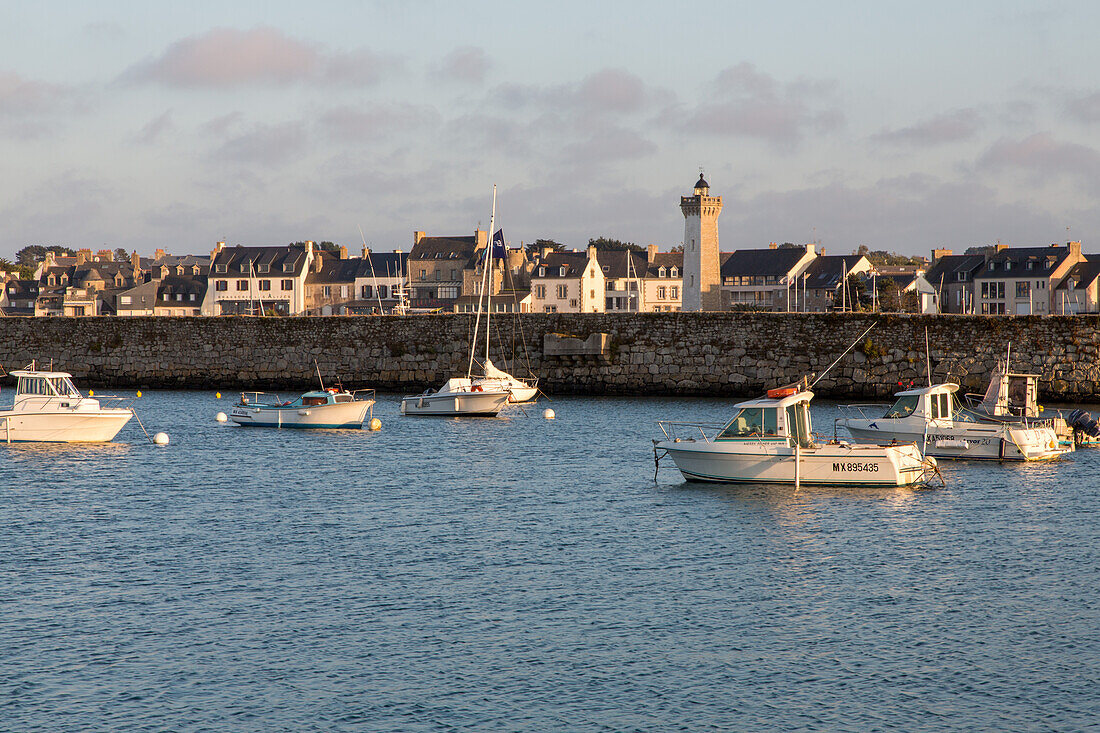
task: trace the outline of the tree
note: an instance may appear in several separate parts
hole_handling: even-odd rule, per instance
[[[683,244],[679,244],[671,248],[670,252],[675,253],[684,253],[684,248]]]
[[[549,247],[553,251],[563,251],[564,245],[552,239],[536,239],[533,243],[529,243],[525,248],[528,256],[532,256],[537,253],[540,253],[544,247]]]
[[[114,250],[114,254],[113,254],[115,262],[122,262],[126,261],[130,259],[130,255],[125,248],[119,247]]]
[[[901,311],[908,313],[920,313],[920,295],[914,290],[912,291],[904,292],[901,296]]]
[[[889,277],[878,277],[876,280],[876,286],[878,305],[880,311],[885,312],[896,312],[900,311],[901,303],[898,286],[894,279]]]
[[[18,251],[16,255],[16,263],[23,265],[33,265],[45,258],[47,252],[53,252],[57,255],[64,256],[72,256],[76,254],[75,251],[67,247],[56,245],[45,246],[41,245],[29,245]]]
[[[870,251],[867,245],[860,245],[855,254],[858,255],[866,256],[872,264],[880,266],[894,266],[917,265],[923,264],[923,259],[919,257],[911,257],[883,250]]]
[[[314,242],[316,249],[332,252],[338,252],[341,246],[329,241],[322,241],[320,242]],[[299,241],[297,242],[291,242],[289,246],[304,246],[306,241]]]
[[[24,280],[32,278],[34,273],[35,267],[32,265],[23,265],[14,263],[5,258],[0,258],[0,271],[17,274],[19,278]]]
[[[852,273],[847,276],[847,295],[841,295],[837,298],[843,306],[846,301],[846,306],[848,310],[860,310],[869,309],[870,303],[870,297],[867,291],[867,285],[860,273]],[[835,307],[836,301],[833,302]]]
[[[607,251],[618,250],[626,250],[644,252],[645,248],[630,242],[623,242],[619,240],[600,236],[599,238],[592,238],[588,241],[589,246],[594,246],[599,250]]]

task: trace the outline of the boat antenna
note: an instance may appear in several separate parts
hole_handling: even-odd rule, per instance
[[[876,320],[848,346],[836,360],[819,375],[815,378],[813,382],[808,385],[807,389],[812,389],[830,370],[836,366],[847,353],[859,343],[859,341],[877,325],[878,321]]]
[[[322,392],[325,389],[323,381],[316,358],[314,358],[315,367],[321,388]]]

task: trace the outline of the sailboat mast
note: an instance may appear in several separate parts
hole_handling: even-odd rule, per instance
[[[477,313],[475,319],[475,329],[471,340],[470,349],[470,354],[467,373],[467,378],[472,377],[472,369],[478,333],[480,327],[481,305],[485,290],[484,286],[486,273],[483,271],[482,288],[482,292],[479,292]],[[485,257],[484,257],[486,271],[488,268],[488,256],[491,252],[492,240],[492,236],[495,220],[496,187],[494,183],[493,191],[492,206],[489,230],[489,240],[486,247]],[[488,333],[488,312],[486,315],[487,327]],[[488,352],[488,337],[486,351]]]
[[[489,364],[489,352],[491,337],[489,325],[491,314],[491,293],[493,282],[492,266],[493,262],[493,249],[495,238],[495,213],[496,187],[494,183],[492,207],[489,230],[489,239],[486,251],[485,271],[483,275],[485,281],[486,307],[486,336],[485,363]]]

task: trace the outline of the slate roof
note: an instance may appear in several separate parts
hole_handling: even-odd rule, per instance
[[[410,255],[403,253],[371,253],[369,258],[350,258],[341,260],[333,253],[326,252],[322,256],[322,265],[320,271],[313,269],[308,273],[305,280],[306,284],[351,283],[357,278],[372,278],[397,277],[402,272],[407,271],[406,263]]]
[[[806,272],[805,287],[811,289],[835,289],[840,285],[844,272],[851,269],[863,256],[851,254],[843,255],[817,256],[810,264]]]
[[[257,247],[236,246],[224,248],[215,256],[212,268],[214,277],[262,277],[268,275],[275,277],[296,276],[301,274],[306,261],[305,245],[292,245]],[[260,265],[267,265],[268,272],[260,272]],[[225,272],[218,271],[220,265],[225,265]],[[248,269],[250,260],[254,269]]]
[[[537,264],[531,278],[549,279],[554,278],[576,278],[582,275],[588,262],[587,252],[551,252]],[[542,266],[546,266],[545,275],[540,274]],[[563,264],[566,269],[564,275],[560,274]]]
[[[721,278],[740,276],[772,276],[781,277],[787,275],[805,255],[808,250],[804,247],[790,248],[744,249],[728,253],[720,263]]]
[[[4,313],[9,316],[22,315],[28,315],[33,316],[35,312],[34,302],[39,294],[39,284],[37,280],[11,280],[4,284],[7,291],[9,305],[4,309]],[[30,301],[30,306],[14,306],[10,303],[17,302],[24,303]]]
[[[469,260],[474,253],[476,246],[476,237],[472,235],[463,237],[424,237],[415,244],[408,256],[411,260],[432,260],[436,259],[463,260]]]
[[[967,273],[966,281],[971,280],[976,272],[984,266],[985,258],[980,254],[963,254],[961,255],[946,255],[935,260],[925,274],[925,279],[936,288],[940,287],[941,279],[944,285],[955,282],[959,282],[958,273]]]
[[[974,275],[973,279],[1021,278],[1036,274],[1049,275],[1069,253],[1069,247],[1056,245],[1043,247],[1006,248],[999,252],[990,255],[983,266]],[[1027,266],[1030,261],[1032,269],[1028,271]]]
[[[662,265],[665,269],[665,277],[672,278],[671,270],[674,266],[677,270],[676,278],[681,278],[683,274],[683,254],[680,252],[670,252],[666,253],[657,253],[654,258],[653,262],[647,264],[647,268],[646,277],[659,278]]]
[[[1072,279],[1078,289],[1085,288],[1100,276],[1100,256],[1092,255],[1090,259],[1076,264],[1072,267],[1065,277],[1056,287],[1056,289],[1069,289],[1068,281]]]
[[[115,311],[122,310],[153,309],[156,300],[159,283],[155,280],[141,283],[129,289],[116,291],[114,300],[115,306]],[[119,298],[124,295],[129,295],[132,303],[125,305],[119,304]]]
[[[159,281],[159,285],[156,290],[156,305],[168,307],[178,307],[185,305],[189,307],[198,308],[204,299],[208,286],[208,279],[204,276],[177,275],[172,274]],[[183,294],[183,300],[176,300],[176,294]],[[196,297],[193,301],[189,298],[192,294]]]

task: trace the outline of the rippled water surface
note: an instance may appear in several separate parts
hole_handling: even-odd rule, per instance
[[[499,420],[402,418],[394,396],[382,396],[375,412],[383,431],[276,431],[218,425],[212,415],[230,404],[205,393],[154,392],[136,402],[148,427],[171,434],[169,446],[150,446],[133,421],[114,444],[93,447],[0,445],[0,729],[44,731],[130,730],[577,730],[1094,730],[1100,717],[1100,449],[1048,465],[945,464],[946,489],[828,490],[685,484],[667,459],[654,483],[651,444],[657,418],[719,420],[731,412],[728,400],[556,399],[557,420],[541,420],[543,406]],[[831,431],[835,407],[814,407],[817,429]]]

